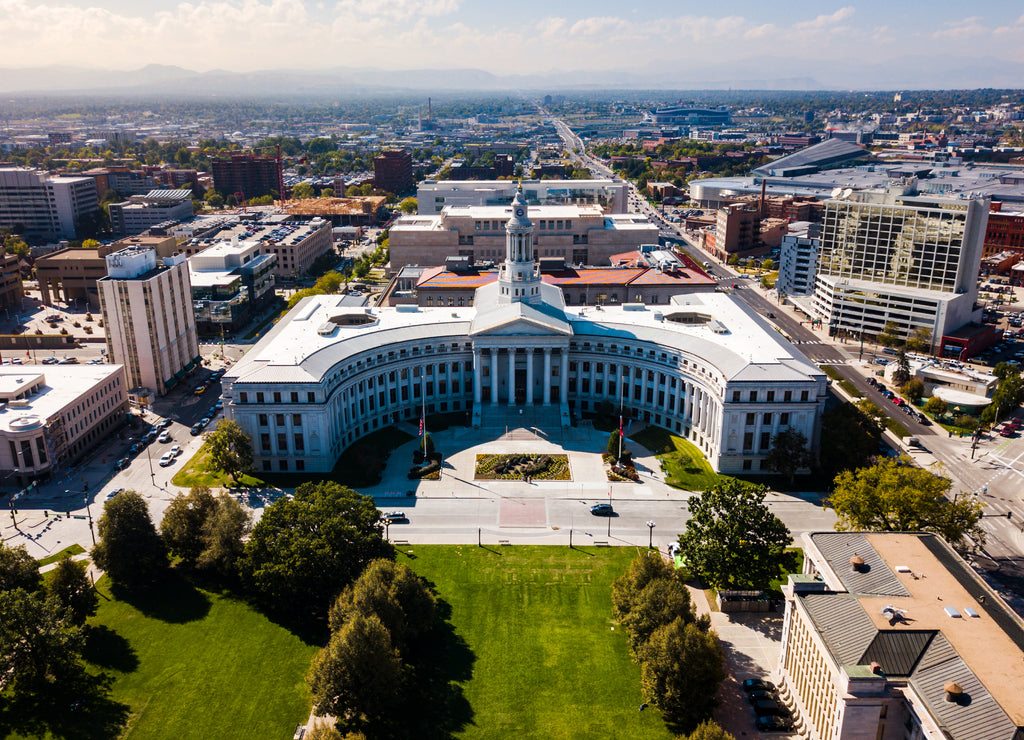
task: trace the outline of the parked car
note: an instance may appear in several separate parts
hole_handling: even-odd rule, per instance
[[[789,712],[784,705],[774,699],[762,699],[753,703],[753,707],[756,715],[760,717],[767,716],[788,716]]]
[[[124,492],[126,490],[123,488],[117,488],[105,494],[107,500],[111,499]]]
[[[127,458],[122,458],[117,460],[114,466],[116,470],[120,471],[128,467],[131,461]]]
[[[180,455],[183,451],[180,445],[173,445],[167,452],[175,457]]]
[[[168,427],[174,422],[169,418],[165,418],[160,421],[157,425],[158,428],[164,429]]]
[[[157,438],[160,443],[166,443],[172,441],[172,438],[169,431],[165,430]]]
[[[391,523],[402,521],[406,521],[407,517],[403,511],[395,510],[382,512],[381,517],[384,521]]]
[[[159,465],[163,467],[166,467],[174,463],[175,456],[168,452],[166,453],[160,458]]]
[[[745,692],[759,691],[775,691],[775,687],[772,682],[757,678],[743,680],[743,688]]]
[[[776,700],[777,698],[775,693],[776,692],[762,689],[757,689],[748,693],[748,700],[752,705],[759,701],[766,700]]]
[[[592,515],[601,516],[610,516],[614,514],[614,510],[611,504],[605,503],[597,504],[590,507],[590,511]]]
[[[756,729],[760,732],[766,733],[773,732],[787,732],[791,730],[793,726],[792,719],[785,717],[770,715],[758,717],[755,722]]]
[[[202,433],[203,429],[202,425],[196,422],[190,429],[190,433],[192,436],[196,436]]]

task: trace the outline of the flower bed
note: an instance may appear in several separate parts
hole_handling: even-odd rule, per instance
[[[522,454],[477,454],[475,475],[475,479],[508,480],[522,480],[528,477],[538,480],[572,480],[567,455],[549,455],[530,453]]]

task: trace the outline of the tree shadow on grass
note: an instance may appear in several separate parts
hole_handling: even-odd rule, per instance
[[[474,712],[464,695],[462,685],[472,677],[476,656],[462,637],[458,635],[450,622],[451,606],[438,597],[435,612],[437,620],[433,628],[419,638],[409,652],[407,659],[411,669],[408,676],[404,711],[393,722],[390,735],[397,738],[408,738],[445,740],[454,736],[473,723]]]
[[[137,669],[139,662],[135,651],[127,640],[116,632],[105,625],[90,625],[85,628],[85,645],[81,656],[88,662],[101,668],[111,669],[124,673],[131,673]]]
[[[27,737],[42,737],[47,735],[68,740],[105,740],[119,736],[130,712],[130,707],[112,699],[108,693],[112,678],[105,674],[95,676],[82,671],[80,675],[32,692],[20,692],[14,695],[7,695],[0,703],[0,735],[7,736],[15,733]]]
[[[208,614],[211,605],[209,597],[196,588],[178,573],[173,571],[164,579],[150,586],[129,588],[116,584],[111,585],[111,593],[115,598],[132,606],[148,617],[171,623],[184,623],[203,619]]]

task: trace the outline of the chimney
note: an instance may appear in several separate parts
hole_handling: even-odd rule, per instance
[[[759,215],[763,218],[766,214],[765,208],[766,192],[766,179],[762,179],[762,184],[760,197],[759,204]]]

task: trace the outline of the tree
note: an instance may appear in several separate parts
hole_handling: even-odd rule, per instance
[[[899,325],[896,321],[892,320],[886,322],[881,333],[877,337],[877,342],[887,347],[894,347],[900,344],[901,340],[899,334],[900,330]]]
[[[202,529],[202,539],[204,548],[196,563],[199,569],[215,572],[222,576],[227,576],[236,572],[237,563],[244,550],[243,538],[250,530],[252,517],[250,512],[243,507],[241,503],[225,493],[221,493],[217,498],[217,504],[213,512],[207,517]]]
[[[656,578],[647,583],[635,596],[629,611],[620,622],[629,634],[628,640],[634,655],[648,641],[655,630],[678,619],[686,623],[693,623],[698,621],[687,589],[681,578],[674,573],[670,576]],[[710,623],[706,620],[699,623],[706,630]]]
[[[401,212],[407,214],[415,214],[418,210],[418,200],[414,197],[407,197],[400,202],[398,207]]]
[[[723,663],[724,655],[714,631],[702,631],[697,625],[677,619],[671,623],[658,628],[639,652],[641,663],[641,684],[645,697],[661,709],[669,728],[678,731],[692,731],[703,721],[709,718],[717,705],[717,690],[726,675]]]
[[[956,416],[953,420],[954,425],[963,429],[971,430],[975,430],[979,425],[978,419],[973,416],[961,414]]]
[[[348,621],[359,615],[365,616],[376,615],[388,630],[393,645],[401,650],[408,640],[426,631],[433,623],[435,600],[425,583],[406,565],[384,558],[372,561],[355,582],[344,589],[329,611],[329,623],[332,630],[338,630]]]
[[[9,591],[0,592],[0,675],[13,684],[15,692],[30,691],[67,679],[82,670],[78,661],[83,645],[81,631],[71,620],[63,606],[55,598],[17,588]]]
[[[315,190],[312,184],[307,182],[300,182],[293,187],[291,194],[293,199],[307,199],[315,197]]]
[[[911,376],[908,358],[903,348],[900,348],[897,355],[896,368],[892,375],[892,381],[896,386],[900,386],[909,381]]]
[[[911,378],[900,387],[900,394],[915,404],[919,403],[925,392],[925,387],[923,381],[918,378]]]
[[[42,583],[42,577],[39,571],[39,564],[28,553],[24,545],[11,547],[0,540],[0,592],[8,591],[20,588],[30,592],[38,590]]]
[[[793,482],[797,471],[810,465],[812,461],[812,457],[806,436],[800,431],[791,427],[782,430],[771,438],[771,446],[765,461],[768,468],[788,477],[791,483]]]
[[[81,249],[97,249],[101,246],[101,242],[95,239],[86,239],[82,242]]]
[[[208,193],[205,200],[208,205],[212,208],[220,208],[224,206],[225,202],[224,197],[213,190],[212,194]]]
[[[196,486],[191,489],[188,495],[178,494],[172,501],[166,510],[160,525],[161,535],[169,553],[178,558],[187,566],[193,566],[205,547],[202,536],[204,523],[216,507],[216,501],[207,486]]]
[[[740,259],[738,254],[732,254],[728,257],[727,264],[731,266],[734,266],[739,264]]]
[[[762,268],[765,270],[772,271],[775,267],[773,259],[767,258],[762,261]]]
[[[251,440],[237,422],[226,419],[219,422],[216,430],[207,436],[207,443],[210,453],[210,462],[215,468],[228,474],[236,482],[241,474],[247,473],[251,469],[253,460]]]
[[[676,740],[737,740],[734,736],[725,730],[713,720],[709,719],[701,723],[689,734],[677,736]]]
[[[324,294],[332,294],[337,293],[341,286],[345,283],[345,279],[343,275],[336,271],[329,271],[316,280],[314,288]]]
[[[931,347],[932,330],[927,327],[917,327],[911,331],[910,337],[906,343],[906,347],[910,350],[916,352],[926,352],[930,351]]]
[[[619,453],[620,437],[619,429],[614,429],[609,435],[606,447],[608,453],[617,457]]]
[[[384,539],[378,511],[373,500],[337,483],[328,481],[299,485],[293,498],[280,499],[269,506],[253,529],[239,564],[243,581],[256,597],[272,610],[325,620],[330,604],[342,590],[356,579],[370,561],[380,557],[393,558],[393,548]]]
[[[65,609],[72,624],[83,626],[87,618],[96,613],[98,606],[98,596],[87,576],[87,564],[83,561],[76,561],[66,554],[58,563],[47,583],[47,592]]]
[[[948,403],[942,398],[932,395],[925,403],[923,408],[927,412],[933,415],[938,416],[945,414],[948,409]]]
[[[871,466],[841,473],[835,479],[834,488],[828,503],[835,511],[838,518],[836,529],[842,531],[929,531],[941,535],[954,547],[969,549],[967,537],[979,546],[984,545],[985,535],[980,526],[982,505],[968,496],[957,497],[951,502],[946,496],[952,485],[950,480],[913,466],[908,458],[881,459]]]
[[[129,587],[135,587],[153,583],[165,575],[168,565],[166,549],[153,523],[144,499],[136,491],[127,491],[104,503],[104,512],[97,525],[99,540],[92,550],[92,558],[97,567],[105,571],[115,583]]]
[[[313,698],[313,706],[317,714],[329,714],[338,718],[338,722],[352,727],[365,727],[385,718],[398,701],[401,684],[402,662],[385,626],[376,615],[364,616],[360,614],[355,616],[333,632],[327,646],[314,657],[307,679]]]
[[[793,556],[785,550],[793,542],[789,530],[764,504],[766,487],[729,479],[712,486],[690,502],[691,518],[679,539],[681,552],[689,568],[714,588],[764,589],[772,580],[793,567]]]
[[[335,189],[328,187],[324,187],[320,193],[320,197],[327,198],[333,198],[335,195]]]

